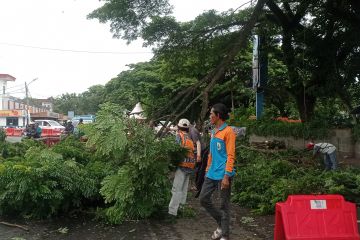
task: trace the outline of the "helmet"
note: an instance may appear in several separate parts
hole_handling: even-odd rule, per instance
[[[190,126],[190,124],[189,120],[185,119],[180,119],[177,125],[179,126],[177,127],[185,128],[189,128]]]
[[[306,146],[306,147],[308,150],[312,150],[313,149],[315,144],[313,142],[309,142]]]

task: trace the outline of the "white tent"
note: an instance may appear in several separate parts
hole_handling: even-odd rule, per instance
[[[141,119],[146,119],[145,115],[144,117],[143,114],[144,110],[143,109],[140,102],[136,104],[134,108],[130,113],[130,118]]]

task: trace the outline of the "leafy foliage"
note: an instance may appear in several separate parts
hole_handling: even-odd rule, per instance
[[[128,141],[126,134],[125,135],[127,126],[124,120],[124,110],[114,104],[104,103],[101,108],[97,115],[97,121],[91,125],[83,126],[85,133],[88,137],[87,146],[91,148],[93,147],[96,149],[95,154],[100,157],[103,157],[117,161],[123,160],[124,153],[127,145]]]
[[[104,102],[105,95],[105,91],[104,86],[100,85],[93,85],[86,91],[80,94],[72,93],[67,93],[60,96],[54,98],[54,110],[57,112],[62,113],[67,115],[69,111],[74,111],[76,115],[87,114],[95,114],[99,109],[99,105]]]
[[[34,147],[45,148],[45,146],[42,142],[38,141],[34,141],[33,139],[21,139],[23,140],[19,143],[11,143],[4,141],[5,142],[0,142],[0,148],[1,156],[4,158],[15,158],[20,156],[24,156],[26,152],[29,148]]]
[[[142,28],[146,27],[152,19],[153,17],[170,13],[171,9],[169,4],[167,0],[154,0],[150,2],[145,0],[125,1],[127,0],[108,0],[103,6],[89,14],[88,18],[92,19],[95,18],[99,19],[100,22],[105,23],[110,21],[111,30],[114,34],[115,37],[121,37],[130,41],[138,38],[142,31]]]
[[[54,152],[62,155],[64,159],[70,159],[82,164],[86,164],[90,161],[91,157],[91,154],[87,148],[86,150],[85,144],[81,142],[76,138],[73,136],[68,136],[67,138],[61,141],[57,144],[53,146],[52,151],[55,151]]]
[[[0,131],[0,142],[4,142],[6,138],[6,133],[4,128],[1,128]]]
[[[240,148],[241,156],[238,160],[238,170],[239,174],[235,177],[233,200],[243,206],[252,208],[255,212],[263,214],[273,213],[275,209],[275,204],[280,201],[285,201],[288,195],[293,194],[341,194],[348,200],[356,203],[360,203],[360,188],[358,184],[360,170],[349,168],[326,172],[321,170],[323,166],[320,168],[316,161],[310,163],[310,165],[298,164],[311,156],[303,152],[268,153],[266,154],[244,148]],[[297,161],[289,161],[293,155],[297,156]]]
[[[96,142],[96,148],[99,149],[107,149],[106,156],[112,155],[115,158],[111,161],[119,162],[117,170],[114,174],[110,174],[104,178],[100,192],[108,205],[104,211],[108,221],[112,223],[119,223],[127,219],[135,219],[148,217],[158,210],[163,208],[168,202],[170,193],[170,183],[168,177],[169,165],[173,157],[180,157],[181,160],[185,155],[185,150],[175,143],[174,139],[156,139],[153,130],[147,126],[130,119],[120,118],[117,106],[111,105],[104,105],[98,115],[96,124],[88,128],[90,145]],[[107,142],[102,140],[98,136],[110,134],[111,136],[116,133],[119,140],[119,146],[122,151],[121,155],[119,149],[104,147]],[[112,123],[120,126],[126,126],[126,128],[106,128]],[[98,153],[105,154],[103,150]],[[110,133],[103,131],[115,131]],[[94,136],[96,141],[92,140]]]
[[[329,132],[329,127],[325,124],[320,122],[302,123],[291,123],[273,120],[265,120],[261,121],[253,121],[249,126],[249,132],[262,136],[273,136],[286,137],[291,136],[296,138],[313,139],[320,138],[324,138],[328,136]]]
[[[84,167],[72,160],[64,160],[62,156],[50,150],[37,147],[31,147],[26,151],[25,158],[11,161],[5,161],[0,164],[0,210],[1,214],[21,214],[22,216],[39,217],[49,217],[79,206],[84,198],[90,198],[95,195],[97,191],[94,180],[88,177]]]

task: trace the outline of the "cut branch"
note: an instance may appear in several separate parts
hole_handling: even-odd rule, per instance
[[[21,225],[9,223],[7,222],[1,221],[0,224],[1,224],[12,227],[16,227],[21,229],[25,231],[29,231],[29,230],[28,228]]]

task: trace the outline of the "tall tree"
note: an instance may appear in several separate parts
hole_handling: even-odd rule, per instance
[[[208,110],[209,100],[209,94],[217,83],[225,78],[226,71],[242,48],[248,45],[248,38],[260,12],[262,10],[265,0],[259,0],[257,4],[254,8],[247,11],[231,11],[217,15],[213,10],[200,16],[196,19],[187,23],[177,23],[174,18],[168,16],[169,12],[169,8],[158,8],[156,11],[152,8],[148,8],[147,11],[142,11],[143,7],[133,10],[137,6],[130,3],[145,3],[142,1],[113,1],[109,0],[103,7],[96,10],[89,15],[90,18],[97,18],[102,22],[110,21],[115,36],[131,40],[135,37],[141,37],[145,40],[147,44],[159,44],[156,52],[161,60],[162,58],[175,64],[173,65],[183,67],[184,73],[197,73],[195,77],[199,80],[186,89],[179,92],[158,113],[155,117],[159,117],[170,109],[173,110],[171,116],[176,118],[188,111],[190,107],[202,97],[202,108],[200,117],[203,121]],[[133,12],[142,13],[137,15],[137,21],[133,22],[127,21],[129,12]],[[151,6],[158,4],[162,6],[168,6],[167,1],[145,1]],[[127,30],[136,28],[136,34],[129,36]],[[195,67],[192,71],[186,71],[186,66]],[[196,61],[200,64],[194,64],[190,61]],[[177,67],[176,69],[181,72],[181,68]],[[118,4],[127,2],[129,4]],[[208,53],[213,51],[213,55]]]
[[[358,85],[360,40],[359,36],[359,2],[355,0],[322,0],[318,1],[304,0],[259,0],[254,7],[243,10],[231,10],[219,14],[213,10],[200,15],[192,21],[181,23],[171,16],[171,8],[167,0],[107,0],[104,6],[90,13],[88,18],[97,18],[102,22],[110,21],[114,36],[131,41],[140,37],[144,39],[146,45],[155,45],[156,61],[166,62],[163,73],[176,84],[185,79],[195,79],[192,85],[185,89],[174,91],[167,104],[157,110],[156,118],[168,113],[174,118],[189,111],[192,105],[202,100],[201,120],[205,119],[208,106],[214,100],[227,99],[225,88],[231,88],[232,75],[236,60],[248,46],[250,34],[269,28],[273,31],[265,31],[271,38],[281,40],[276,44],[270,40],[268,45],[272,63],[278,67],[286,66],[286,70],[282,70],[280,75],[273,75],[268,90],[273,91],[266,95],[268,101],[276,105],[286,115],[284,100],[292,96],[298,108],[300,116],[304,121],[313,118],[317,99],[339,96],[350,110],[353,103],[348,90],[351,85],[353,90]],[[266,18],[262,17],[264,3],[267,7],[265,13]],[[254,31],[254,23],[259,23]],[[227,90],[228,95],[234,91]]]

